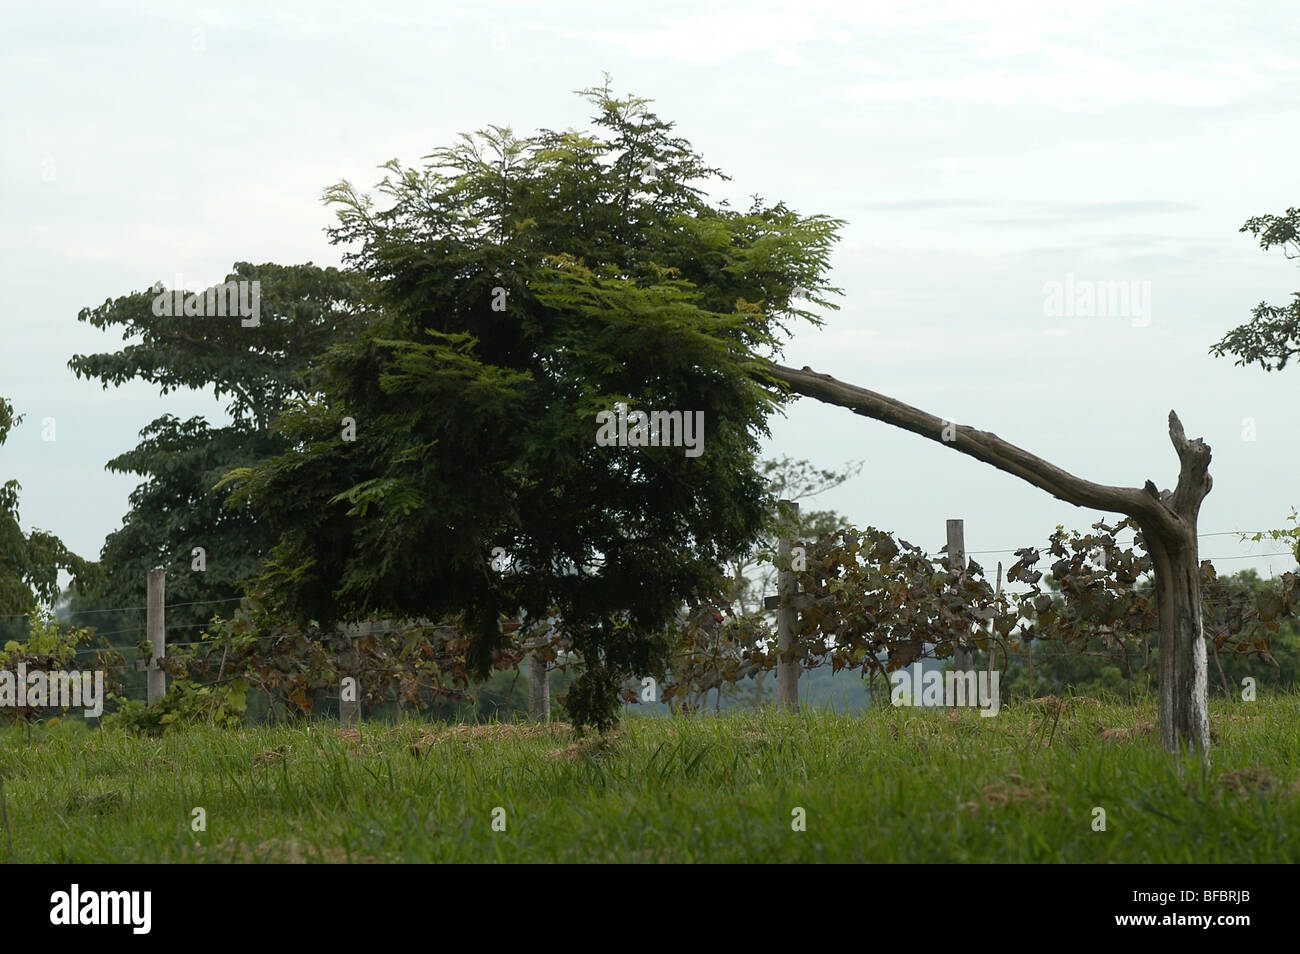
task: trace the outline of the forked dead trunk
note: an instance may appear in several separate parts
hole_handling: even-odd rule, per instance
[[[777,380],[795,392],[901,428],[944,444],[1022,479],[1075,506],[1125,514],[1136,519],[1153,559],[1160,630],[1159,708],[1161,744],[1170,752],[1198,751],[1209,756],[1206,651],[1202,627],[1197,539],[1198,509],[1213,485],[1208,470],[1211,452],[1201,439],[1188,440],[1176,413],[1169,412],[1169,435],[1181,463],[1175,491],[1159,491],[1150,480],[1141,488],[1110,487],[1083,480],[989,433],[942,419],[888,397],[810,370],[767,364],[755,376]]]

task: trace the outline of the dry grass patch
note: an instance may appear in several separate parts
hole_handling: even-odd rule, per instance
[[[1266,794],[1272,793],[1280,787],[1281,781],[1264,770],[1243,769],[1238,771],[1223,773],[1220,777],[1220,781],[1228,791],[1240,795],[1257,791]]]
[[[1134,726],[1126,727],[1105,728],[1100,722],[1096,723],[1099,736],[1104,742],[1121,741],[1127,741],[1137,738],[1154,737],[1156,730],[1155,724],[1144,720]]]
[[[283,744],[274,748],[263,751],[253,756],[252,763],[255,766],[276,764],[285,760],[290,753],[291,749],[288,744]]]
[[[191,853],[200,861],[212,863],[236,863],[240,864],[257,863],[296,864],[316,863],[339,864],[348,862],[370,864],[378,863],[373,856],[354,856],[350,858],[342,848],[332,847],[322,850],[316,846],[293,839],[264,840],[254,845],[228,838],[209,848],[195,841]]]
[[[1030,788],[1021,776],[1015,773],[1009,773],[1006,778],[988,785],[981,794],[979,801],[963,803],[960,808],[975,815],[982,809],[991,811],[1015,803],[1027,803],[1036,812],[1046,811],[1052,806],[1053,798],[1041,781]]]
[[[109,791],[101,794],[93,795],[74,793],[68,800],[68,811],[88,810],[98,813],[103,813],[111,810],[121,804],[122,797],[119,791]]]
[[[620,733],[615,732],[604,735],[586,737],[566,747],[548,752],[545,757],[553,762],[563,760],[577,762],[585,758],[595,757],[611,751],[615,748]]]
[[[502,723],[419,728],[416,739],[410,745],[410,751],[417,756],[438,742],[451,741],[463,743],[466,747],[477,748],[480,742],[499,743],[573,736],[574,727],[566,722],[547,723]]]

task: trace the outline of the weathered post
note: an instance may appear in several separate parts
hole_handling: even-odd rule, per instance
[[[339,658],[340,690],[339,716],[341,726],[345,728],[359,727],[360,719],[360,692],[359,655],[356,641],[363,632],[370,632],[370,623],[363,624],[348,624],[341,629],[347,641],[346,645]]]
[[[538,645],[543,638],[535,632],[530,646],[529,661],[529,710],[531,721],[549,723],[550,707],[549,674],[547,661],[538,651]],[[546,632],[551,631],[548,625]]]
[[[988,634],[988,670],[989,686],[993,685],[996,628],[994,619],[990,619]],[[998,613],[1002,606],[1002,589],[1003,567],[1000,560],[997,566],[997,578],[994,605],[994,614]]]
[[[777,611],[778,651],[777,681],[779,706],[796,713],[799,707],[798,682],[801,665],[794,657],[794,631],[796,620],[796,582],[791,563],[792,539],[800,506],[793,501],[783,500],[778,503],[783,510],[784,521],[778,545],[778,595],[779,603]]]
[[[966,556],[964,546],[964,521],[960,519],[950,519],[946,521],[947,544],[949,569],[956,574],[964,574],[966,567]],[[966,672],[973,670],[973,657],[969,642],[969,634],[962,634],[957,640],[954,650],[953,663],[955,672]]]
[[[152,706],[164,697],[166,690],[166,675],[160,663],[165,658],[165,570],[155,569],[148,572],[147,583],[147,635],[150,646],[151,660],[146,669],[147,689],[147,705]]]

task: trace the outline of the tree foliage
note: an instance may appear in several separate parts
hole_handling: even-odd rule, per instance
[[[1218,357],[1231,354],[1236,356],[1235,364],[1243,365],[1256,362],[1266,371],[1282,370],[1291,358],[1300,353],[1300,292],[1296,292],[1290,304],[1273,306],[1263,301],[1254,308],[1249,322],[1234,329],[1212,347],[1210,353]],[[1300,256],[1300,208],[1288,208],[1283,215],[1264,215],[1251,218],[1239,230],[1256,236],[1262,249],[1280,248],[1288,260]]]
[[[37,529],[25,533],[20,525],[19,502],[20,483],[12,479],[0,484],[0,615],[31,613],[39,603],[52,604],[59,596],[58,574],[61,569],[75,575],[85,573],[86,565],[82,559],[67,549],[58,537],[48,532]],[[21,424],[22,416],[17,414],[11,402],[0,396],[0,445],[4,444],[13,428]]]
[[[962,641],[995,658],[994,668],[1005,672],[1013,660],[1038,659],[1046,646],[1052,654],[1099,657],[1114,671],[1109,688],[1156,682],[1153,664],[1159,621],[1152,579],[1153,565],[1139,530],[1132,546],[1120,546],[1117,534],[1137,528],[1130,519],[1112,525],[1098,521],[1087,534],[1056,528],[1045,547],[1022,547],[1006,575],[1008,590],[998,594],[973,558],[961,570],[950,569],[946,554],[932,555],[886,531],[844,529],[804,542],[806,568],[794,570],[803,597],[797,624],[796,654],[803,669],[830,664],[834,670],[858,669],[869,681],[925,659],[948,660]],[[1220,578],[1210,561],[1201,561],[1200,580],[1206,636],[1220,686],[1228,692],[1229,672],[1259,674],[1241,662],[1253,659],[1284,680],[1288,677],[1273,654],[1273,638],[1281,634],[1290,650],[1300,612],[1300,573],[1286,573],[1269,582],[1243,574]],[[776,665],[769,637],[744,643],[737,662],[713,668],[719,679],[740,679]],[[737,640],[743,627],[720,614],[695,625]],[[1069,678],[1074,667],[1062,664],[1052,670]],[[1034,687],[1013,684],[1031,693]]]
[[[791,534],[800,539],[811,539],[849,527],[849,521],[836,511],[801,508],[794,515],[777,503],[781,500],[801,502],[844,484],[861,470],[862,462],[850,462],[839,469],[817,468],[810,461],[785,458],[763,461],[760,470],[772,493],[762,531],[749,550],[736,556],[727,566],[728,576],[711,599],[680,611],[670,631],[671,653],[661,699],[672,707],[693,710],[702,706],[710,692],[716,692],[715,707],[721,707],[723,694],[738,695],[737,687],[752,676],[754,701],[761,701],[765,675],[776,666],[774,612],[764,610],[764,597],[775,591],[775,560],[779,536]]]
[[[100,555],[101,579],[95,593],[104,606],[143,606],[148,571],[159,566],[167,571],[169,603],[184,604],[168,618],[173,625],[201,625],[239,593],[238,582],[255,576],[275,540],[248,508],[225,508],[225,493],[213,490],[224,474],[285,450],[288,442],[270,429],[270,421],[290,402],[310,392],[313,358],[354,331],[361,318],[362,278],[347,272],[310,265],[255,265],[237,262],[226,281],[258,282],[260,321],[247,327],[239,315],[215,316],[158,315],[152,305],[158,295],[178,291],[157,286],[81,310],[79,319],[104,330],[118,329],[129,343],[117,352],[74,356],[69,364],[79,377],[98,378],[105,389],[136,379],[157,385],[162,396],[181,388],[210,389],[218,399],[226,399],[231,424],[217,427],[201,416],[183,420],[167,413],[142,429],[138,446],[107,462],[107,470],[141,476],[121,528],[108,535]]]
[[[683,604],[697,603],[716,591],[720,565],[749,547],[771,507],[756,455],[767,417],[784,399],[750,374],[778,347],[791,321],[819,322],[806,304],[830,305],[824,271],[840,222],[757,200],[744,212],[706,202],[703,185],[720,176],[638,98],[615,99],[607,87],[583,92],[597,110],[592,133],[542,131],[526,139],[495,126],[432,153],[421,169],[390,162],[378,190],[385,207],[344,182],[327,192],[341,214],[333,239],[352,246],[348,260],[371,280],[375,318],[357,338],[332,350],[320,363],[319,392],[276,423],[293,448],[264,464],[232,473],[237,504],[250,504],[277,528],[280,541],[260,582],[297,618],[320,622],[379,617],[438,618],[464,611],[474,672],[484,675],[507,644],[499,626],[502,617],[560,615],[587,669],[566,698],[573,717],[603,725],[611,718],[622,677],[663,670],[668,644],[663,629]],[[634,410],[703,412],[703,454],[688,457],[680,446],[598,446],[596,416],[621,403]],[[512,573],[492,569],[492,553],[508,553]],[[355,440],[346,440],[344,418],[355,421]]]

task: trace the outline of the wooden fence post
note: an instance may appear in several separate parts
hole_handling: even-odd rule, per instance
[[[549,723],[550,709],[549,665],[537,653],[538,646],[554,630],[549,616],[530,621],[522,610],[520,616],[522,646],[528,655],[529,717],[534,722]]]
[[[356,640],[362,633],[364,625],[368,633],[370,624],[348,624],[341,628],[348,643],[339,656],[340,692],[339,715],[341,726],[345,728],[359,727],[360,719],[360,686],[359,661]],[[349,678],[353,680],[350,688],[352,697],[349,701],[345,696],[349,694],[343,682]]]
[[[949,569],[956,574],[964,574],[966,567],[966,555],[964,547],[964,521],[960,519],[948,519],[946,525]],[[969,642],[969,634],[963,634],[958,640],[953,657],[954,670],[958,672],[966,672],[973,670],[973,657]]]
[[[792,536],[795,530],[799,506],[795,501],[781,500],[779,506],[786,509],[784,525],[778,543],[778,595],[779,603],[777,611],[778,651],[777,681],[779,706],[796,713],[799,708],[798,683],[801,665],[797,659],[787,660],[785,655],[793,651],[796,616],[796,585],[794,571],[790,566],[792,546]]]
[[[546,660],[538,653],[535,646],[529,657],[529,678],[530,700],[529,707],[530,717],[534,722],[549,723],[550,707],[549,674]]]
[[[988,650],[989,655],[988,666],[988,676],[990,688],[993,684],[996,627],[994,620],[990,619],[989,629]],[[997,578],[995,594],[994,610],[995,614],[1001,609],[1002,601],[1002,583],[1003,571],[1002,562],[1000,560],[997,567]]]
[[[147,634],[150,646],[152,660],[146,669],[147,689],[147,705],[152,706],[163,699],[166,691],[166,675],[160,664],[165,656],[165,571],[160,569],[148,571],[147,584]]]

